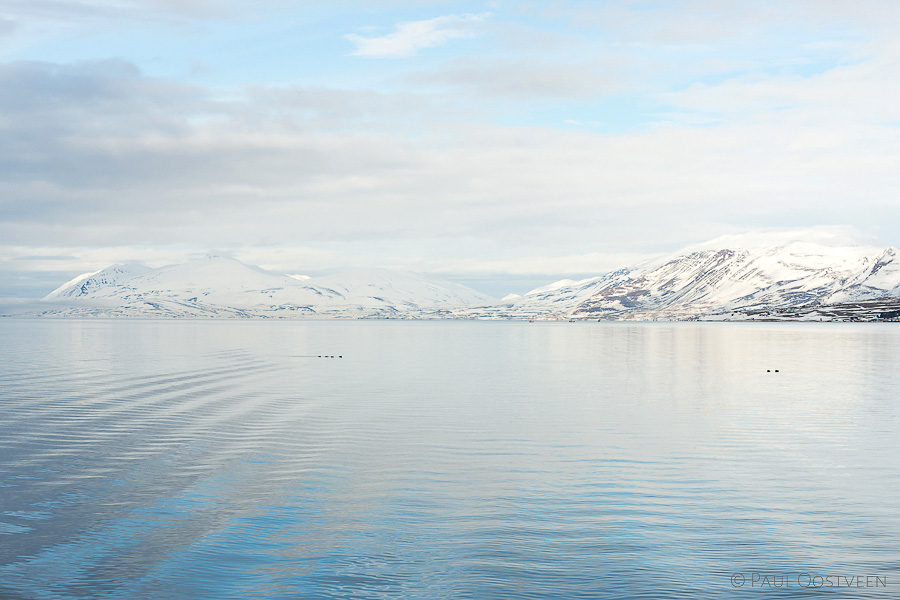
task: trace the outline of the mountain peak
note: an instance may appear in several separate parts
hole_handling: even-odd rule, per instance
[[[133,314],[155,316],[233,316],[236,310],[242,316],[392,316],[422,309],[452,308],[491,303],[493,299],[464,286],[429,275],[383,269],[364,269],[315,278],[274,273],[219,253],[209,253],[189,262],[152,269],[137,265],[114,265],[100,271],[83,275],[68,282],[47,296],[45,300],[104,300],[117,303],[116,314]]]
[[[217,261],[224,261],[241,262],[233,256],[227,254],[221,253],[211,252],[202,256],[198,261],[214,262]]]
[[[42,300],[50,301],[89,296],[95,294],[99,291],[118,287],[122,282],[151,271],[149,267],[136,263],[127,263],[123,264],[117,263],[100,270],[86,273],[78,276],[60,286],[45,296]]]

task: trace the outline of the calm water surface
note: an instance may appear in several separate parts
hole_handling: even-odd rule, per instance
[[[264,599],[393,598],[428,599],[605,598],[895,598],[900,596],[900,330],[897,324],[650,324],[437,322],[41,321],[5,319],[0,331],[0,599]]]

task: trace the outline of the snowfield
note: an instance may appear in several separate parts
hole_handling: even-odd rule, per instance
[[[76,278],[47,295],[43,300],[48,303],[65,303],[66,307],[49,309],[46,316],[247,317],[392,317],[416,311],[435,310],[496,302],[493,298],[461,285],[430,275],[380,269],[357,270],[321,277],[310,278],[269,272],[228,257],[210,255],[191,262],[152,269],[135,265],[116,265]]]
[[[186,263],[153,269],[139,265],[116,265],[72,279],[46,296],[40,316],[75,317],[272,317],[522,319],[613,320],[724,320],[785,319],[874,320],[890,312],[900,301],[900,262],[897,249],[861,244],[816,230],[724,237],[599,276],[578,281],[564,279],[500,301],[458,284],[430,275],[381,269],[356,270],[320,277],[273,273],[224,256],[211,255]],[[857,307],[844,311],[843,304]]]

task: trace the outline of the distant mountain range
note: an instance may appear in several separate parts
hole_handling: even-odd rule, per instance
[[[231,317],[444,318],[613,320],[734,320],[779,319],[873,320],[900,308],[900,262],[897,249],[854,244],[816,231],[724,237],[626,268],[581,281],[563,280],[543,286],[522,296],[496,300],[464,286],[430,275],[375,269],[361,270],[314,278],[273,273],[223,256],[209,256],[187,263],[154,269],[138,265],[116,265],[76,278],[46,296],[45,316]]]
[[[42,299],[46,302],[66,305],[47,310],[47,316],[252,317],[350,317],[387,318],[457,307],[497,302],[493,298],[461,285],[430,275],[380,269],[357,270],[316,278],[269,272],[228,257],[209,255],[190,262],[153,269],[139,265],[115,265],[94,273],[85,274],[61,286]]]
[[[755,236],[751,239],[737,237],[722,238],[595,278],[532,292],[507,304],[505,313],[541,317],[549,310],[574,319],[629,320],[680,320],[701,318],[743,319],[766,310],[837,304],[900,296],[900,263],[897,249],[854,245],[832,245],[822,241],[782,240]]]

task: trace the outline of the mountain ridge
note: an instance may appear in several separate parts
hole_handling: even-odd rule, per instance
[[[563,287],[541,297],[544,305],[555,302],[566,309],[560,316],[575,319],[620,320],[682,320],[699,318],[704,315],[821,304],[831,304],[900,296],[900,262],[897,249],[862,246],[828,246],[802,241],[795,241],[773,247],[700,249],[677,253],[614,272],[584,286]],[[517,300],[509,309],[527,308],[527,301]]]
[[[805,236],[795,232],[753,233],[745,238],[725,236],[578,282],[567,278],[499,300],[433,275],[383,269],[359,269],[315,278],[271,272],[221,255],[208,255],[194,261],[152,269],[137,264],[116,265],[72,279],[43,298],[46,303],[69,302],[73,306],[46,310],[47,316],[166,316],[398,318],[629,320],[691,320],[704,319],[743,320],[777,313],[782,318],[816,312],[810,307],[887,300],[870,306],[890,306],[893,298],[900,298],[900,250],[856,243],[844,236],[815,231]]]
[[[348,316],[387,317],[408,312],[494,302],[493,298],[461,285],[430,275],[382,269],[362,269],[320,277],[300,278],[265,270],[229,257],[208,254],[200,259],[153,269],[141,266],[115,265],[74,278],[41,299],[45,303],[64,302],[75,303],[71,307],[47,310],[61,316],[65,314],[123,316],[239,316]]]

